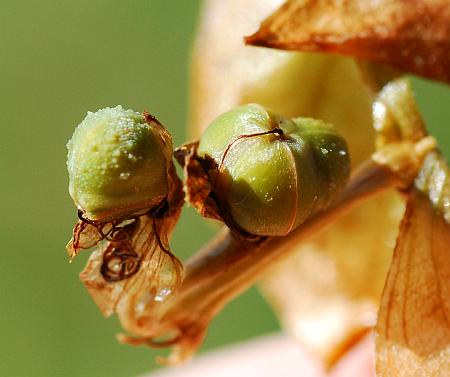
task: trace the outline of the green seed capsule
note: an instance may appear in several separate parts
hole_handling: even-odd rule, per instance
[[[85,212],[85,216],[91,220],[106,220],[135,211],[150,208],[160,203],[168,194],[167,165],[171,161],[172,145],[163,128],[157,121],[150,117],[146,119],[139,113],[118,106],[114,108],[105,108],[94,113],[90,112],[77,128],[67,146],[68,150],[69,192],[77,206]]]
[[[220,206],[228,212],[234,223],[247,232],[255,235],[272,236],[284,235],[307,219],[310,215],[327,207],[345,185],[350,172],[350,162],[345,140],[337,134],[333,126],[317,120],[306,118],[287,119],[275,114],[259,105],[249,104],[235,109],[223,114],[213,121],[202,137],[197,152],[200,157],[213,159],[218,168],[218,172],[213,183],[214,195]]]

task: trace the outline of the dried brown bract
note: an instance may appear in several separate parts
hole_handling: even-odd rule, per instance
[[[290,0],[270,17],[264,21],[257,32],[246,39],[247,44],[290,50],[314,51],[346,55],[391,65],[403,71],[420,75],[428,78],[450,83],[450,3],[446,0],[427,0],[423,1],[409,0],[327,0],[323,1],[313,0]]]
[[[152,343],[154,338],[160,337],[154,331],[155,318],[158,314],[158,307],[172,296],[180,286],[183,278],[183,265],[169,250],[169,237],[179,217],[184,200],[181,181],[176,175],[174,167],[171,162],[168,167],[169,191],[167,198],[159,206],[137,214],[104,222],[95,222],[86,218],[79,212],[80,219],[74,229],[73,237],[68,246],[69,255],[74,258],[80,250],[98,246],[88,260],[87,265],[79,276],[104,316],[109,316],[116,313],[124,330],[130,333],[131,337],[122,335],[120,341],[128,343]]]
[[[381,377],[394,376],[398,377],[415,376],[425,376],[430,377],[447,376],[450,370],[450,232],[449,216],[450,190],[449,169],[439,152],[433,152],[427,157],[416,181],[416,185],[409,198],[405,215],[402,222],[398,239],[383,295],[376,329],[377,375]]]
[[[187,201],[193,205],[200,214],[204,217],[213,219],[222,220],[216,202],[210,197],[211,189],[211,182],[208,173],[208,171],[216,168],[212,161],[208,164],[208,160],[200,160],[197,154],[198,142],[194,142],[185,144],[175,150],[175,157],[184,170],[185,176],[184,188]]]
[[[235,223],[225,208],[221,208],[214,192],[214,177],[219,173],[219,167],[211,158],[202,158],[198,156],[197,151],[199,143],[197,141],[180,146],[175,152],[176,159],[183,168],[185,177],[184,188],[187,200],[198,212],[203,217],[220,221],[226,224],[237,238],[256,239],[260,238],[245,231]]]

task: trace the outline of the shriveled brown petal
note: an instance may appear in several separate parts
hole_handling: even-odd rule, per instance
[[[405,377],[418,376],[437,377],[450,375],[450,225],[445,218],[445,210],[450,199],[450,188],[449,171],[442,158],[438,153],[431,153],[425,162],[424,167],[417,181],[416,186],[408,202],[406,212],[402,222],[396,248],[383,295],[376,330],[377,372],[380,377]]]
[[[181,285],[183,276],[183,267],[181,263],[169,250],[169,237],[180,215],[184,198],[181,182],[175,172],[174,164],[170,162],[167,168],[169,184],[169,192],[166,204],[161,210],[151,212],[125,221],[125,225],[121,228],[114,229],[89,259],[87,265],[80,275],[81,279],[102,313],[106,316],[116,313],[124,330],[130,333],[132,337],[122,336],[121,341],[133,344],[154,343],[153,339],[165,335],[165,329],[160,326],[155,331],[155,326],[160,314],[159,308],[168,301]]]
[[[417,74],[428,78],[450,83],[450,3],[446,0],[426,0],[422,1],[400,0],[290,0],[264,22],[256,33],[246,39],[249,44],[290,50],[326,52],[346,55],[392,65],[401,70]]]
[[[223,220],[219,210],[214,200],[210,197],[211,189],[211,181],[207,173],[207,167],[203,166],[201,161],[197,155],[198,141],[180,146],[175,152],[176,159],[183,168],[185,177],[184,184],[184,189],[186,196],[186,200],[198,211],[201,216],[221,221]]]
[[[129,235],[131,240],[129,249],[124,249],[119,242],[108,241],[91,255],[87,265],[80,276],[83,282],[94,300],[104,315],[108,316],[116,312],[124,329],[135,335],[142,337],[150,336],[152,328],[151,317],[155,315],[153,311],[158,304],[172,294],[181,285],[182,271],[182,264],[168,251],[167,230],[163,220],[154,218],[149,215],[143,215],[136,219],[132,231]]]

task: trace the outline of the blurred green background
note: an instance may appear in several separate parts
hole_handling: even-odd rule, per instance
[[[170,2],[161,0],[108,1],[104,0],[50,1],[0,1],[0,158],[2,213],[0,219],[1,261],[0,306],[0,376],[133,376],[155,367],[153,360],[156,352],[145,349],[119,345],[114,337],[119,328],[115,319],[104,320],[79,281],[78,275],[86,260],[86,254],[70,265],[64,251],[77,215],[67,192],[66,144],[75,126],[84,118],[86,111],[119,104],[140,111],[146,109],[156,115],[171,131],[177,145],[185,141],[189,52],[200,5],[199,1],[174,0]],[[253,288],[228,306],[213,323],[203,350],[275,330],[278,326],[272,312]],[[447,124],[450,118],[450,91],[446,86],[415,80],[419,103],[428,123],[446,151],[450,151],[450,138]],[[212,236],[213,232],[190,208],[184,212],[173,241],[173,249],[185,258]]]

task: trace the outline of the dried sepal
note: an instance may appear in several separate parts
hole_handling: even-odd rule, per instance
[[[301,51],[314,51],[346,55],[392,65],[401,70],[417,74],[425,77],[450,83],[450,3],[446,0],[429,0],[412,3],[408,0],[385,0],[377,1],[355,0],[340,1],[336,0],[319,1],[313,0],[290,0],[271,16],[263,22],[259,30],[251,36],[246,38],[246,42],[254,45]]]
[[[153,319],[157,314],[159,306],[170,298],[181,285],[183,276],[183,264],[170,252],[169,237],[179,217],[184,201],[182,183],[176,174],[172,158],[172,139],[169,133],[157,119],[145,111],[142,115],[118,107],[114,109],[105,109],[88,115],[89,119],[80,125],[71,141],[69,157],[71,171],[78,173],[70,175],[75,182],[71,181],[76,198],[84,198],[83,203],[90,209],[78,208],[79,221],[75,226],[72,239],[67,248],[70,258],[75,257],[81,250],[96,247],[80,277],[92,297],[103,314],[109,316],[116,313],[124,330],[133,337],[133,342],[152,342],[152,338],[160,335],[153,332]],[[97,198],[97,203],[109,203],[107,215],[100,217],[91,215],[100,211],[92,211],[91,198]],[[105,167],[97,177],[91,170],[97,169],[96,161],[105,161]],[[128,192],[135,192],[136,201],[129,205]],[[126,177],[120,174],[124,167],[129,167]],[[131,340],[123,335],[123,341]],[[96,196],[90,195],[94,189]]]
[[[175,150],[175,156],[179,164],[183,167],[185,179],[184,184],[184,190],[187,202],[191,204],[199,213],[202,217],[223,221],[219,208],[214,198],[210,196],[212,187],[211,181],[208,171],[217,168],[212,160],[200,159],[197,154],[198,142],[194,142],[183,145]]]
[[[157,337],[162,334],[154,334],[154,319],[158,312],[158,306],[173,295],[181,285],[183,274],[183,267],[181,263],[171,252],[169,248],[169,237],[179,217],[183,203],[183,195],[180,183],[172,163],[168,171],[170,188],[167,200],[161,206],[146,213],[128,218],[117,224],[112,224],[111,229],[90,257],[86,266],[79,276],[92,297],[102,312],[106,316],[116,313],[124,330],[130,333],[132,337],[142,342],[151,342],[152,337]],[[126,342],[126,336],[121,338]]]
[[[432,202],[436,192],[440,203],[447,203],[450,198],[449,192],[448,167],[443,168],[442,157],[432,152],[421,174],[427,175],[426,171],[432,164],[434,170],[438,170],[440,174],[428,176],[427,191],[420,176],[416,185],[409,198],[405,215],[402,222],[392,262],[383,295],[376,328],[377,373],[381,377],[400,377],[421,376],[438,377],[450,374],[450,260],[449,256],[450,234],[450,225],[444,217],[442,210]]]

